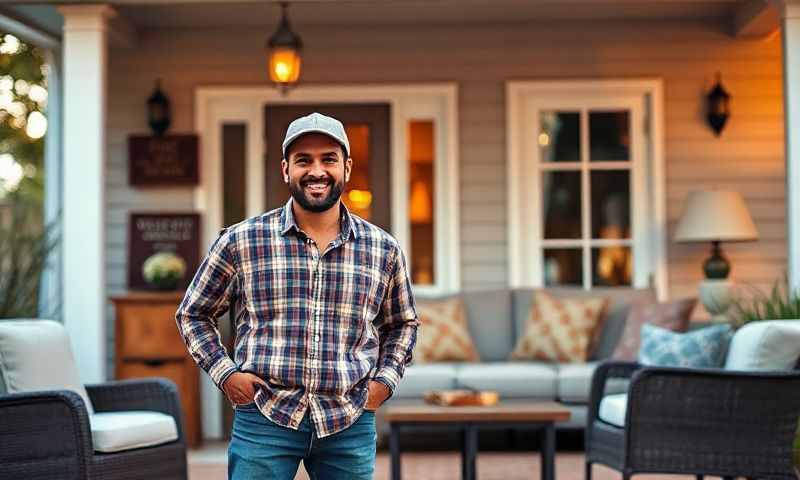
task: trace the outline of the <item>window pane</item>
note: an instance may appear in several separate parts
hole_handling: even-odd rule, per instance
[[[222,129],[223,197],[223,223],[227,226],[238,222],[246,218],[246,188],[245,171],[246,155],[245,151],[246,135],[246,124],[223,124]]]
[[[583,285],[583,280],[582,253],[580,249],[558,248],[544,249],[544,282],[546,286],[569,285],[579,286]]]
[[[555,171],[553,172],[544,172],[542,179],[543,208],[544,216],[544,233],[546,239],[574,239],[582,237],[581,218],[581,185],[580,172],[571,172]]]
[[[370,180],[369,153],[370,134],[368,125],[362,124],[346,124],[345,129],[350,145],[350,155],[352,159],[352,168],[350,180],[345,189],[342,199],[349,210],[367,220],[371,220],[372,206],[372,196]]]
[[[567,112],[541,111],[540,116],[541,130],[538,135],[538,142],[542,161],[549,162],[576,162],[581,160],[580,147],[580,112]]]
[[[607,247],[596,247],[592,249],[592,280],[593,286],[630,286],[632,275],[632,257],[630,247],[624,246],[611,246]]]
[[[435,154],[434,135],[434,126],[432,121],[410,121],[408,133],[409,143],[408,147],[410,168],[409,175],[409,210],[411,229],[411,249],[412,283],[420,285],[431,284],[435,283],[434,246],[434,158]]]
[[[592,237],[596,239],[625,239],[630,238],[630,170],[595,170],[590,173],[592,215]]]
[[[590,112],[589,117],[590,139],[590,157],[592,161],[628,161],[630,157],[630,144],[629,113],[626,109],[621,111]]]

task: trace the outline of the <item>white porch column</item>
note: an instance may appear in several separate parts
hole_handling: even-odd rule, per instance
[[[106,338],[105,317],[106,297],[105,274],[105,197],[104,193],[106,142],[107,22],[115,11],[107,5],[71,5],[57,7],[64,17],[63,52],[63,256],[63,319],[70,336],[81,379],[85,383],[106,381]]]
[[[786,213],[789,287],[794,290],[800,289],[800,0],[785,0],[778,5],[781,10],[783,43],[784,89],[785,138],[786,148],[785,156],[786,170]]]

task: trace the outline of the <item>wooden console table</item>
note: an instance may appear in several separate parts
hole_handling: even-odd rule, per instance
[[[178,332],[175,320],[175,314],[184,292],[165,292],[131,291],[124,294],[112,296],[111,299],[115,307],[115,378],[120,379],[155,377],[165,377],[176,383],[179,392],[183,414],[183,422],[187,445],[193,448],[201,443],[199,378],[198,367],[190,356]]]

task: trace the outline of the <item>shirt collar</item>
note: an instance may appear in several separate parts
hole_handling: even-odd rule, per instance
[[[343,202],[340,202],[340,214],[341,238],[345,241],[351,238],[355,240],[359,237],[355,228],[354,228],[352,216]],[[293,213],[292,206],[294,200],[291,196],[283,208],[282,215],[283,218],[281,234],[285,235],[293,229],[298,233],[300,230]]]

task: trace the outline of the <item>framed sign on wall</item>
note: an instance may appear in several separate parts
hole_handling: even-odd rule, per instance
[[[178,257],[185,263],[185,274],[169,288],[180,289],[186,289],[199,266],[200,256],[200,215],[195,213],[130,213],[128,233],[128,289],[155,289],[159,287],[146,280],[143,271],[144,263],[156,253],[167,253]]]
[[[152,136],[144,135],[132,135],[128,137],[129,169],[129,185],[134,186],[185,186],[197,185],[199,181],[198,136],[193,134]]]

